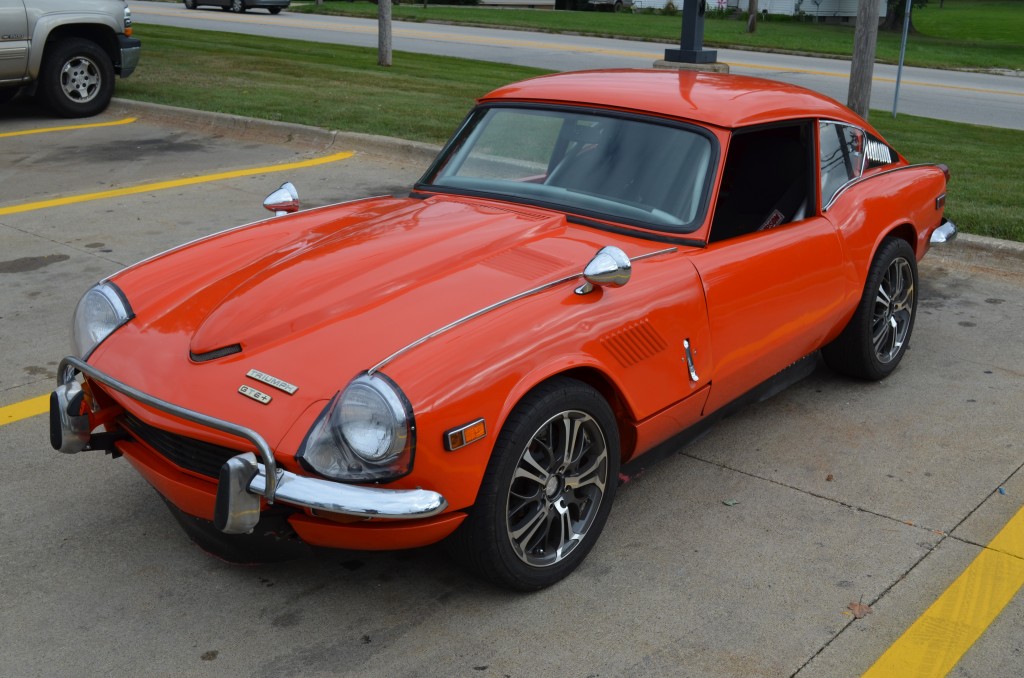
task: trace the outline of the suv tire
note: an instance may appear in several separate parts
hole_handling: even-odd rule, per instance
[[[113,94],[115,73],[110,57],[100,46],[91,41],[79,38],[72,38],[56,45],[45,55],[40,72],[39,93],[44,102],[58,115],[71,118],[93,116],[105,110]]]

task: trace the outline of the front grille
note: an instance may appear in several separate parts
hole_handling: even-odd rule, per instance
[[[218,478],[221,467],[230,458],[241,453],[237,450],[224,447],[165,431],[149,425],[127,413],[120,420],[121,424],[136,438],[166,458],[176,466],[213,478]]]

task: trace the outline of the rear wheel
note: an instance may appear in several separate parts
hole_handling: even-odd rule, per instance
[[[186,9],[193,10],[197,8],[196,0],[184,0],[184,6]]]
[[[552,585],[569,574],[581,563],[595,543],[607,519],[618,483],[619,451],[617,426],[611,409],[600,394],[583,383],[560,377],[536,388],[517,405],[498,437],[473,510],[448,543],[455,556],[469,567],[498,585],[527,592]]]
[[[247,10],[243,0],[232,0],[230,8],[231,11],[237,13],[243,13]]]
[[[85,117],[95,115],[103,111],[108,105],[114,91],[114,69],[110,58],[105,51],[92,41],[74,38],[53,46],[44,57],[40,73],[39,94],[47,105],[56,113],[64,117]]]
[[[269,13],[273,15],[278,15],[282,10],[282,8],[278,7],[272,7],[268,8]]]
[[[883,241],[870,267],[862,298],[855,313],[841,335],[822,351],[826,363],[837,372],[864,379],[876,381],[887,377],[898,365],[907,349],[916,317],[918,274],[914,253],[908,242],[891,236]]]

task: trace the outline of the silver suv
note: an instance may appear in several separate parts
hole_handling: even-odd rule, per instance
[[[7,101],[23,89],[38,96],[56,113],[65,117],[83,117],[97,114],[106,108],[113,94],[115,76],[129,77],[138,63],[141,42],[132,37],[131,13],[125,0],[0,0],[0,103]]]

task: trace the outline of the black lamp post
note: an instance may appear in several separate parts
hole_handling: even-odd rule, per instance
[[[665,49],[665,61],[673,62],[699,64],[715,63],[717,59],[717,51],[703,49],[704,18],[706,7],[706,0],[683,0],[682,27],[679,49]]]

